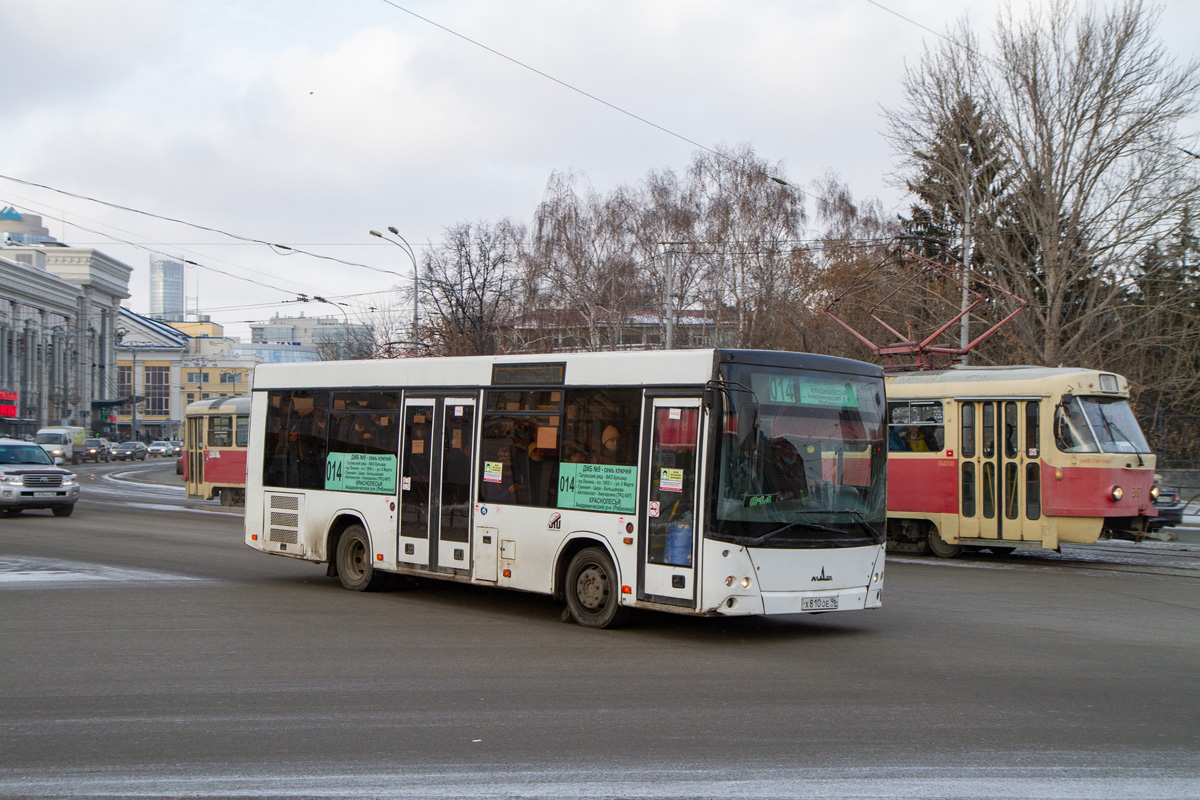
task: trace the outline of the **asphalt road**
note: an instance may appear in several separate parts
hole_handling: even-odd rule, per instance
[[[37,512],[0,520],[0,797],[764,797],[879,798],[1200,797],[1200,573],[1194,569],[1120,569],[1123,559],[895,559],[889,564],[884,609],[877,612],[730,620],[643,614],[630,629],[599,632],[560,622],[560,605],[545,597],[431,582],[375,595],[346,592],[318,566],[256,553],[241,544],[241,518],[209,504],[186,503],[161,462],[162,491],[105,481],[131,465],[84,468],[86,498],[68,520]]]

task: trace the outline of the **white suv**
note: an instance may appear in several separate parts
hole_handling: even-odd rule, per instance
[[[27,509],[50,509],[55,516],[70,516],[79,497],[80,488],[75,474],[59,467],[41,447],[36,444],[14,439],[0,438],[0,512],[10,515],[18,514]]]

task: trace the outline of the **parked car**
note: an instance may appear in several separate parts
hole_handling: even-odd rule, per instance
[[[154,441],[148,447],[148,454],[151,456],[167,456],[171,454],[173,448],[170,442],[166,441]]]
[[[0,511],[7,515],[14,515],[28,509],[50,509],[55,516],[70,516],[78,499],[80,490],[76,475],[56,465],[51,457],[37,444],[9,438],[0,438]]]
[[[1167,488],[1160,486],[1158,496],[1154,501],[1154,505],[1157,515],[1149,521],[1148,526],[1151,531],[1156,531],[1166,527],[1178,526],[1182,521],[1184,505],[1181,501],[1179,488]]]
[[[134,460],[139,459],[145,461],[148,455],[148,447],[142,442],[131,441],[118,444],[112,452],[112,457],[117,460]]]

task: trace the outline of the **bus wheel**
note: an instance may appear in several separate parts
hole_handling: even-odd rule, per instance
[[[372,591],[381,587],[386,576],[375,571],[372,565],[368,537],[364,528],[360,525],[352,525],[344,530],[338,541],[336,555],[338,576],[344,588],[354,591]]]
[[[596,546],[579,551],[571,560],[566,577],[565,593],[570,614],[578,624],[588,627],[601,628],[618,627],[628,619],[629,609],[619,606],[620,592],[615,566],[605,550]]]
[[[961,545],[946,543],[940,536],[936,528],[931,527],[927,535],[928,546],[933,555],[943,558],[953,558],[958,556],[962,551]]]

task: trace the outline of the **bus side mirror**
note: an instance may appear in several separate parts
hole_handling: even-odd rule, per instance
[[[738,404],[737,413],[737,436],[739,446],[744,449],[755,443],[758,426],[758,408],[756,404],[748,402]]]

